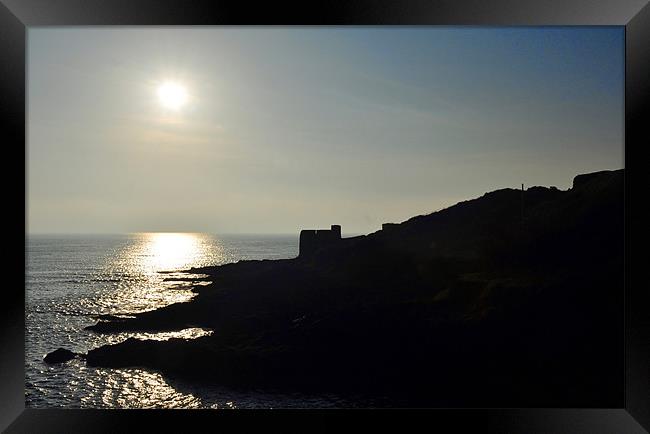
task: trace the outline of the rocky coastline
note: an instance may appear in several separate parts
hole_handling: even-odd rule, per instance
[[[357,392],[401,397],[404,406],[532,406],[616,407],[619,384],[610,373],[622,370],[622,362],[614,356],[622,345],[623,225],[624,169],[577,176],[570,190],[543,187],[498,190],[432,214],[419,216],[362,237],[348,238],[293,259],[238,262],[221,266],[186,270],[190,274],[203,274],[210,284],[194,286],[194,299],[128,318],[107,317],[86,328],[90,333],[159,332],[198,327],[215,331],[211,335],[189,340],[146,341],[131,338],[121,343],[93,349],[83,356],[87,365],[111,368],[142,367],[192,381],[246,388],[278,388],[286,390]],[[64,361],[71,355],[58,350],[49,360]]]

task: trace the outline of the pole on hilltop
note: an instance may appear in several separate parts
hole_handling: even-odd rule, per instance
[[[522,182],[521,189],[521,224],[523,228],[524,220],[524,185]]]

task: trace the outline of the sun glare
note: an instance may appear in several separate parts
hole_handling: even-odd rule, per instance
[[[186,104],[188,97],[185,87],[177,83],[171,82],[166,82],[159,86],[157,92],[159,100],[163,107],[174,110],[177,110]]]
[[[195,256],[200,253],[199,240],[195,234],[177,233],[153,233],[148,235],[147,255],[149,260],[149,265],[158,270],[171,270],[185,267],[192,262]]]

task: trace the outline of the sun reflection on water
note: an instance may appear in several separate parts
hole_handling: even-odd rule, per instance
[[[193,286],[197,286],[196,282],[169,281],[170,277],[177,276],[184,278],[192,277],[200,279],[200,275],[181,274],[177,272],[190,268],[227,262],[228,258],[221,244],[203,234],[187,233],[142,233],[133,235],[136,241],[115,252],[105,260],[102,275],[110,276],[106,283],[112,283],[115,291],[105,291],[95,300],[86,300],[92,304],[98,304],[99,308],[94,314],[131,314],[160,308],[173,303],[186,302],[192,299],[195,295],[191,290]]]
[[[224,388],[187,384],[140,368],[110,369],[89,367],[79,358],[62,365],[45,365],[42,360],[44,355],[61,346],[81,354],[103,345],[118,343],[129,338],[160,340],[174,338],[193,339],[211,335],[213,331],[196,327],[155,333],[136,333],[98,334],[85,330],[86,326],[105,320],[104,316],[130,317],[138,313],[162,308],[174,303],[190,301],[194,296],[193,287],[210,284],[208,276],[182,272],[194,267],[219,265],[237,260],[296,257],[296,247],[294,238],[285,241],[273,239],[261,242],[253,238],[227,239],[207,234],[181,233],[139,233],[119,236],[79,238],[51,238],[31,240],[26,295],[26,403],[29,407],[194,408],[276,407],[281,400],[291,404],[297,402],[295,398],[255,392],[239,392]]]
[[[187,328],[175,331],[155,332],[127,332],[107,335],[104,339],[107,339],[110,344],[116,344],[124,341],[129,338],[134,338],[142,340],[150,340],[165,341],[171,339],[195,339],[201,337],[213,335],[213,331],[208,329],[194,327],[196,328]]]
[[[170,304],[189,301],[195,295],[191,290],[195,282],[174,281],[169,278],[201,278],[201,275],[179,273],[179,271],[193,267],[222,262],[226,260],[222,247],[214,242],[206,242],[204,234],[184,233],[144,233],[135,235],[138,241],[108,259],[106,266],[110,274],[130,277],[117,279],[116,291],[104,292],[101,313],[118,314],[129,314],[161,308]],[[193,395],[179,392],[169,385],[160,374],[140,369],[98,369],[97,374],[98,378],[96,390],[98,394],[91,390],[82,406],[103,406],[128,408],[175,407],[190,408],[201,406],[201,401]],[[105,344],[115,344],[131,337],[139,339],[164,340],[175,338],[193,339],[212,334],[212,330],[189,328],[183,330],[154,333],[121,333],[113,335],[96,335],[90,339],[95,347]]]
[[[154,408],[160,408],[163,402],[165,408],[201,408],[201,400],[193,395],[180,393],[170,386],[159,373],[146,371],[141,369],[122,369],[116,370],[98,369],[96,373],[102,390],[101,394],[82,397],[82,407]]]
[[[146,234],[147,240],[143,246],[144,250],[142,265],[149,270],[162,271],[175,270],[190,266],[201,253],[201,249],[200,240],[197,234],[185,233],[151,233]]]

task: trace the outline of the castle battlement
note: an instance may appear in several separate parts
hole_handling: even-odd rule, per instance
[[[303,230],[300,232],[299,251],[299,256],[304,257],[312,254],[324,246],[328,246],[338,242],[341,240],[341,225],[331,225],[331,229]]]

